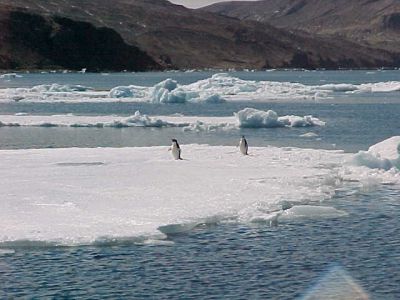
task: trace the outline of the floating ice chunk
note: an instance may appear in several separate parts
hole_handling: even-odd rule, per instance
[[[237,120],[240,127],[245,128],[266,128],[277,127],[281,127],[284,125],[278,121],[278,117],[277,113],[271,110],[265,111],[258,110],[251,108],[246,108],[234,114]]]
[[[6,79],[19,78],[23,77],[23,76],[16,73],[8,73],[0,75],[0,79]]]
[[[159,127],[174,126],[174,124],[156,118],[152,118],[145,114],[142,115],[139,111],[136,111],[134,115],[128,118],[118,121],[114,121],[110,123],[105,123],[104,126],[107,127],[115,127],[119,128],[124,127]]]
[[[222,103],[227,101],[219,95],[218,94],[214,94],[212,95],[206,96],[202,99],[200,100],[201,102],[210,103]]]
[[[64,85],[56,84],[53,84],[49,85],[38,85],[33,87],[29,89],[16,89],[21,91],[25,90],[29,92],[36,92],[43,93],[47,92],[51,93],[70,92],[82,92],[90,90],[92,90],[91,88],[80,85],[72,85],[68,84]]]
[[[146,239],[141,243],[142,245],[151,246],[172,246],[176,244],[173,241],[160,239]]]
[[[239,127],[246,128],[262,128],[285,127],[295,127],[318,126],[322,126],[326,124],[317,118],[310,116],[301,117],[297,116],[286,116],[278,117],[277,113],[271,110],[265,111],[257,110],[253,108],[246,108],[234,114],[237,120]]]
[[[140,98],[146,96],[146,94],[147,88],[138,86],[131,85],[129,86],[119,86],[114,88],[110,90],[109,95],[109,97],[114,98]]]
[[[400,150],[400,136],[394,136],[372,146],[366,151],[361,151],[354,155],[354,157],[350,160],[350,164],[358,166],[363,166],[374,169],[379,169],[388,170],[394,167],[400,170],[400,160],[399,156]]]
[[[290,208],[269,212],[263,212],[263,210],[250,211],[250,214],[248,211],[241,215],[241,220],[247,220],[253,223],[266,223],[272,226],[276,226],[282,221],[289,221],[294,219],[305,218],[309,219],[326,218],[334,218],[343,217],[349,215],[345,212],[331,207],[324,206],[302,205],[296,205],[294,206],[290,205]]]
[[[318,137],[318,134],[313,132],[310,132],[300,135],[300,137],[310,138],[314,137]]]
[[[346,92],[358,90],[358,88],[356,85],[350,84],[340,83],[342,84],[325,84],[317,87],[317,89],[324,90],[334,91],[338,92]]]
[[[393,92],[400,91],[400,82],[398,81],[388,81],[388,82],[368,83],[359,85],[359,90],[367,92]]]
[[[278,219],[282,212],[283,211],[276,211],[278,212],[274,212],[265,214],[257,214],[252,217],[251,217],[249,221],[252,223],[261,223],[265,224],[266,223],[270,225],[271,227],[274,226],[278,226]]]
[[[392,168],[393,166],[392,162],[389,159],[383,158],[378,157],[367,151],[360,151],[356,154],[355,154],[350,163],[357,166],[364,166],[373,169],[379,169],[388,170]]]
[[[167,235],[171,235],[184,233],[192,230],[197,226],[200,224],[196,222],[191,222],[189,223],[175,224],[171,224],[158,227],[158,230],[162,233]]]
[[[165,89],[169,91],[171,91],[177,88],[178,84],[176,83],[178,82],[169,78],[159,83],[154,86],[155,89]]]
[[[182,90],[178,90],[170,91],[168,89],[164,88],[160,88],[154,90],[151,100],[151,102],[156,103],[184,103],[193,98],[198,98],[198,93],[189,92],[189,93]]]
[[[182,86],[178,87],[176,80],[168,79],[154,86],[150,98],[150,102],[155,103],[180,103],[193,102],[216,103],[221,103],[226,101],[220,95],[213,93],[204,93],[204,91],[186,86]]]
[[[345,212],[337,209],[333,207],[322,206],[302,205],[296,205],[286,210],[280,215],[279,220],[289,220],[299,218],[335,218],[349,215]]]
[[[178,85],[176,81],[171,79],[167,79],[159,83],[154,86],[150,101],[154,103],[185,103],[187,99],[186,100],[187,95],[185,92],[181,90],[175,91]]]
[[[312,116],[305,116],[303,117],[291,115],[289,116],[278,117],[278,121],[286,126],[293,127],[300,127],[319,126],[324,126],[325,124],[326,123]]]
[[[195,123],[191,123],[186,126],[182,127],[184,132],[191,131],[199,132],[206,131],[215,131],[219,129],[233,129],[236,127],[232,124],[228,123],[221,123],[211,124],[200,121],[196,121]]]
[[[387,139],[370,147],[368,151],[369,152],[374,155],[378,157],[386,158],[392,160],[392,161],[398,159],[400,151],[400,136],[394,136],[392,137]]]

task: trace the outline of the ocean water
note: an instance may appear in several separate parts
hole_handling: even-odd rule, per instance
[[[333,196],[317,204],[332,207],[347,212],[346,216],[338,218],[295,218],[272,227],[268,223],[220,222],[200,224],[188,232],[169,234],[164,240],[142,241],[135,239],[116,239],[84,246],[58,246],[34,241],[15,241],[11,244],[0,244],[0,298],[38,298],[91,299],[95,298],[170,299],[300,299],[331,270],[340,267],[359,284],[372,299],[400,299],[400,265],[400,190],[398,185],[378,183],[372,180],[369,184],[353,182],[337,187]],[[251,147],[293,147],[335,150],[343,150],[350,155],[392,136],[399,135],[400,96],[399,71],[376,70],[372,71],[314,71],[235,72],[229,75],[248,81],[265,81],[299,83],[308,86],[351,84],[385,83],[385,89],[378,92],[350,92],[342,89],[331,93],[326,97],[294,99],[290,96],[263,100],[254,93],[238,99],[221,103],[179,103],[161,104],[133,101],[68,102],[68,95],[63,102],[43,101],[10,101],[0,98],[0,116],[17,114],[42,116],[71,114],[75,116],[131,116],[137,111],[152,116],[168,116],[176,114],[203,117],[228,117],[247,107],[265,111],[272,110],[279,115],[314,116],[325,122],[326,126],[269,128],[248,128],[184,131],[181,127],[153,128],[146,127],[112,128],[87,128],[28,126],[0,126],[0,149],[7,150],[78,147],[76,148],[168,146],[171,138],[177,138],[181,144],[206,144],[218,146],[235,146],[240,136],[245,135]],[[91,87],[98,91],[106,91],[116,86],[135,84],[150,87],[170,77],[185,86],[211,77],[212,72],[168,73],[70,74],[22,74],[20,78],[0,79],[0,89],[28,88],[42,84],[78,84]],[[303,135],[313,133],[309,138]]]

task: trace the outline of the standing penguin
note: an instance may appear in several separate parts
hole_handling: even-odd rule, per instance
[[[183,159],[181,157],[181,150],[179,145],[176,139],[172,139],[172,145],[170,149],[171,149],[172,153],[173,156],[175,160],[179,160]]]
[[[239,146],[240,152],[244,155],[248,155],[248,145],[247,141],[243,135],[241,139],[240,138]]]

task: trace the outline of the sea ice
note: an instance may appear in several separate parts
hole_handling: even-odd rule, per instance
[[[315,203],[331,197],[336,187],[325,180],[338,173],[332,165],[339,167],[348,154],[338,151],[303,149],[288,149],[271,147],[261,148],[252,147],[252,156],[242,156],[236,147],[197,145],[181,145],[185,155],[182,161],[172,161],[166,147],[123,148],[8,150],[0,151],[2,166],[0,170],[2,196],[0,200],[0,247],[10,248],[25,240],[31,243],[45,242],[66,245],[74,245],[94,243],[106,243],[113,240],[145,237],[150,239],[189,230],[198,224],[228,219],[249,222],[256,216],[272,210],[286,202],[298,204]],[[313,216],[326,213],[321,209],[313,209]]]
[[[0,75],[0,79],[6,79],[19,78],[23,77],[23,76],[16,73],[8,73]]]
[[[32,115],[0,115],[0,126],[25,126],[48,127],[64,126],[75,127],[94,127],[98,128],[105,127],[114,127],[118,128],[129,127],[183,127],[183,131],[214,131],[220,129],[229,130],[241,127],[263,128],[272,127],[290,127],[321,126],[325,123],[316,118],[309,116],[302,117],[298,116],[286,116],[278,117],[276,113],[272,111],[263,111],[247,108],[236,113],[231,117],[215,117],[181,116],[177,115],[171,116],[149,116],[138,111],[132,116],[127,118],[120,116],[85,116],[63,115],[44,116]]]
[[[257,110],[253,108],[246,108],[234,114],[240,127],[245,128],[262,128],[285,127],[298,127],[319,126],[323,126],[326,124],[317,118],[310,116],[298,117],[300,116],[285,116],[279,117],[276,112],[271,110],[265,111]]]
[[[108,91],[95,91],[89,88],[77,85],[66,85],[56,84],[35,86],[31,88],[18,88],[0,89],[0,101],[51,102],[116,102],[114,101],[161,103],[184,103],[188,102],[219,103],[227,101],[246,101],[297,100],[306,99],[311,100],[326,99],[337,93],[369,93],[392,92],[400,91],[400,81],[393,81],[373,83],[353,84],[344,83],[316,85],[305,85],[300,83],[244,80],[225,73],[218,73],[210,77],[187,85],[183,85],[172,79],[167,79],[150,87],[133,85],[125,86],[117,86]]]
[[[302,137],[309,138],[318,137],[318,134],[313,132],[308,132],[299,136]]]
[[[380,169],[387,170],[394,168],[400,169],[400,160],[399,156],[400,150],[400,136],[394,136],[372,146],[366,151],[361,151],[354,156],[350,162],[351,163],[358,166],[364,166],[370,168]]]
[[[278,220],[289,220],[299,218],[333,218],[346,216],[349,215],[345,212],[337,209],[333,207],[324,206],[306,205],[296,205],[288,209],[283,211]]]
[[[148,92],[148,89],[144,87],[136,86],[133,85],[129,86],[119,86],[114,88],[110,90],[109,95],[110,98],[141,98],[146,96]]]

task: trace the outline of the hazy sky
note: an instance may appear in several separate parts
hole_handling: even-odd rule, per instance
[[[220,2],[224,2],[221,0],[169,0],[170,2],[178,4],[184,5],[190,8],[196,8],[208,5],[213,3]],[[239,0],[241,1],[256,1],[254,0]],[[232,0],[234,1],[238,1],[238,0]]]

